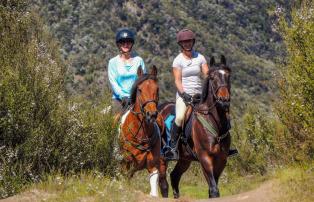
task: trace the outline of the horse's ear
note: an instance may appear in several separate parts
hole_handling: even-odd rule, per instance
[[[221,63],[225,65],[226,65],[226,59],[224,55],[221,55]]]
[[[156,66],[154,64],[151,69],[151,70],[150,74],[154,76],[157,76],[158,71]]]
[[[213,56],[210,58],[210,67],[211,67],[215,64],[215,60]]]
[[[142,66],[139,66],[137,72],[138,77],[141,77],[143,75],[143,71]]]

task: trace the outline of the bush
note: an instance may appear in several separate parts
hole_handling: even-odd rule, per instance
[[[65,69],[59,56],[59,47],[48,33],[37,14],[28,11],[24,1],[13,1],[17,4],[13,5],[12,0],[11,4],[0,4],[0,89],[0,198],[8,197],[21,190],[25,184],[41,180],[44,174],[56,171],[60,171],[64,174],[90,169],[96,169],[107,174],[113,174],[112,148],[114,135],[116,130],[110,113],[100,112],[109,104],[104,100],[95,104],[79,98],[66,99],[64,87]]]
[[[264,112],[257,109],[253,106],[249,106],[246,112],[241,120],[236,122],[233,127],[231,132],[232,136],[232,141],[234,145],[238,148],[239,154],[234,160],[230,162],[232,170],[236,170],[240,173],[244,174],[251,173],[265,174],[269,167],[274,166],[274,161],[276,160],[275,141],[274,139],[276,128],[279,127],[273,117],[271,117]]]
[[[287,53],[286,64],[282,65],[281,72],[282,74],[279,82],[280,90],[280,99],[278,100],[277,111],[282,122],[286,125],[289,130],[289,135],[283,138],[285,141],[286,153],[290,153],[293,161],[301,161],[313,159],[314,155],[314,109],[314,55],[314,5],[312,0],[302,1],[300,8],[292,11],[292,21],[288,23],[282,16],[280,22],[282,35],[284,36],[284,41],[287,48]]]

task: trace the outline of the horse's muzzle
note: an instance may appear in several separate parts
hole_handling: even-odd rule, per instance
[[[157,111],[152,111],[154,112],[147,111],[145,114],[146,121],[150,123],[152,123],[156,121],[158,113]]]
[[[228,111],[230,107],[230,101],[228,101],[218,100],[217,102],[220,107],[226,111]]]

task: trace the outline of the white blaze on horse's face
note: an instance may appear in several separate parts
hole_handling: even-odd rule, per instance
[[[227,73],[223,70],[219,70],[218,72],[223,75]]]

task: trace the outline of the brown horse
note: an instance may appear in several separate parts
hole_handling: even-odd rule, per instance
[[[122,164],[129,172],[129,177],[132,177],[135,171],[146,168],[150,174],[151,196],[158,196],[158,173],[161,143],[160,142],[160,125],[162,128],[162,119],[160,115],[158,116],[157,106],[159,97],[159,90],[157,80],[157,69],[154,65],[150,73],[151,74],[143,74],[142,68],[138,68],[138,80],[135,82],[131,91],[131,105],[130,110],[125,113],[121,118],[120,135],[120,151],[122,151],[123,157]],[[159,120],[159,127],[157,122]]]
[[[218,180],[226,164],[228,153],[230,146],[231,138],[229,132],[230,127],[228,115],[230,99],[230,70],[226,65],[226,60],[224,56],[221,56],[221,62],[216,65],[213,56],[210,61],[210,69],[209,74],[203,85],[203,91],[198,104],[190,103],[189,107],[191,112],[190,116],[186,118],[186,123],[183,129],[184,133],[179,140],[178,149],[180,156],[178,161],[174,169],[170,175],[171,183],[173,190],[174,198],[179,198],[179,182],[182,175],[189,167],[192,161],[199,161],[201,165],[203,173],[209,186],[209,197],[219,197]],[[163,157],[160,161],[160,175],[159,184],[163,197],[168,197],[168,184],[166,178],[167,163]],[[170,114],[174,114],[175,110],[174,103],[167,103],[160,106],[160,113],[165,121]],[[163,137],[166,135],[164,132]]]

